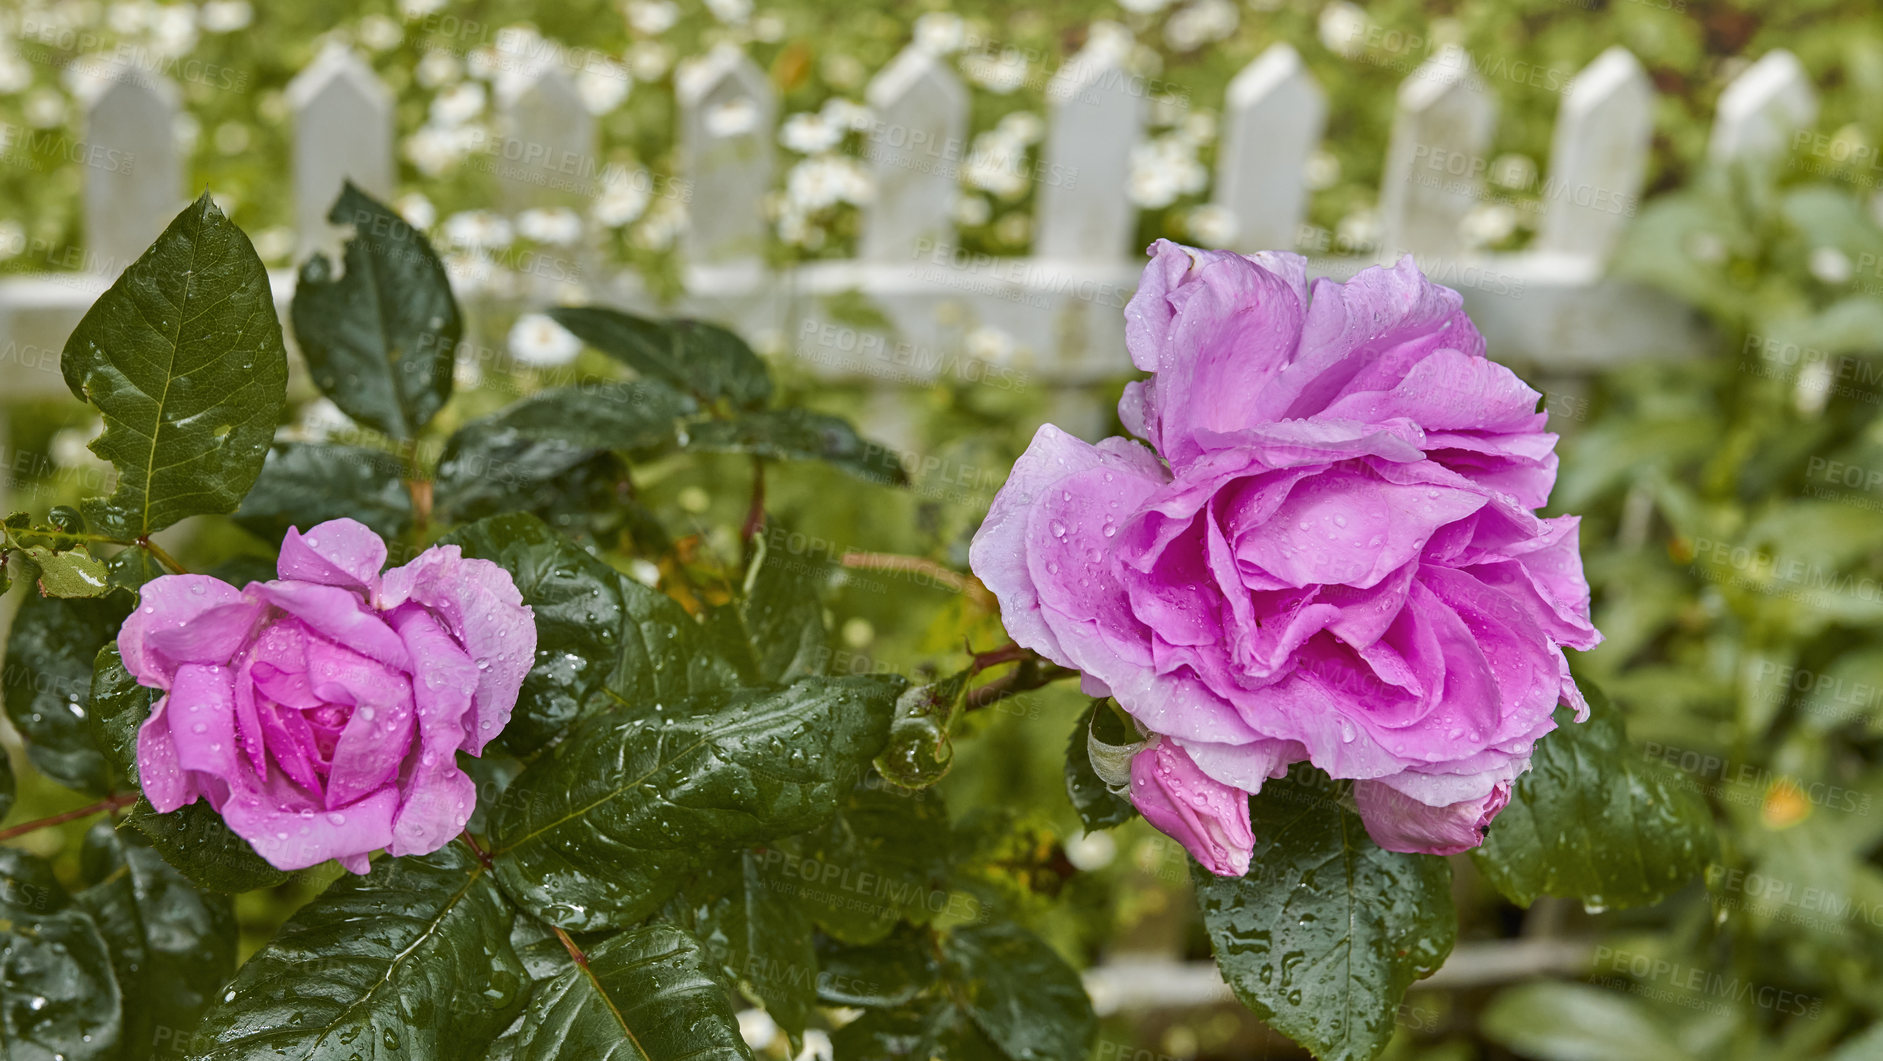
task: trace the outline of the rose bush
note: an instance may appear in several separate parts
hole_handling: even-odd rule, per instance
[[[237,588],[208,575],[174,574],[149,581],[117,637],[124,665],[140,684],[165,691],[138,732],[137,759],[143,792],[157,810],[169,812],[203,797],[272,865],[297,870],[334,857],[355,874],[368,871],[368,853],[385,847],[393,856],[432,853],[461,832],[476,802],[476,788],[454,759],[459,749],[476,756],[506,725],[536,650],[536,628],[509,572],[487,560],[463,557],[455,544],[427,549],[410,563],[381,574],[388,550],[381,537],[353,519],[335,519],[301,533],[291,528],[281,546],[277,579]]]
[[[1130,357],[1151,378],[1128,385],[1118,407],[1123,424],[1148,444],[1115,437],[1091,446],[1049,424],[1039,430],[972,541],[971,567],[999,600],[1004,624],[1017,642],[1083,674],[1088,693],[1112,696],[1152,738],[1131,766],[1131,795],[1146,816],[1221,876],[1245,873],[1252,844],[1246,797],[1302,759],[1353,786],[1368,833],[1386,850],[1451,854],[1476,846],[1562,702],[1587,715],[1562,650],[1596,645],[1573,516],[1538,518],[1555,479],[1556,460],[1537,392],[1490,359],[1456,292],[1429,282],[1410,261],[1364,270],[1348,282],[1308,281],[1301,256],[1199,251],[1160,240],[1126,313]]]

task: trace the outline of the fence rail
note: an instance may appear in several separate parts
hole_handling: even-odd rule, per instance
[[[1116,54],[1096,44],[1068,61],[1051,82],[1032,255],[997,258],[962,254],[954,239],[953,206],[968,145],[969,92],[946,61],[911,44],[874,78],[865,94],[873,117],[865,162],[874,182],[854,258],[772,270],[763,264],[779,102],[765,75],[740,50],[724,45],[676,76],[679,186],[688,191],[690,222],[682,237],[685,291],[676,309],[771,337],[829,377],[871,376],[866,352],[890,344],[921,352],[917,365],[956,356],[974,327],[1005,331],[1016,367],[1046,384],[1077,384],[1127,371],[1120,307],[1134,289],[1143,251],[1130,243],[1137,214],[1125,191],[1132,150],[1144,135],[1146,95]],[[1496,104],[1465,51],[1442,48],[1401,83],[1380,193],[1380,254],[1312,260],[1317,275],[1345,276],[1372,262],[1412,252],[1434,277],[1459,289],[1498,356],[1553,373],[1704,351],[1709,337],[1693,314],[1656,293],[1604,278],[1605,267],[1641,193],[1652,132],[1653,88],[1639,61],[1620,46],[1602,53],[1567,87],[1556,124],[1534,247],[1516,254],[1472,254],[1462,244],[1459,222],[1482,197]],[[85,271],[0,279],[0,350],[55,353],[92,299],[185,201],[185,155],[173,132],[181,103],[175,85],[142,69],[117,68],[87,104],[87,146],[135,157],[135,165],[85,169]],[[1312,76],[1292,48],[1276,43],[1231,81],[1221,111],[1222,135],[1211,200],[1233,220],[1234,249],[1294,246],[1308,207],[1305,165],[1320,141],[1327,105]],[[344,178],[384,197],[396,186],[393,96],[357,56],[331,45],[291,82],[293,211],[301,254],[336,242],[325,215]],[[560,64],[549,58],[502,90],[490,160],[506,210],[579,203],[618,176],[600,163],[596,126]],[[1774,50],[1740,74],[1722,94],[1708,152],[1715,164],[1783,150],[1792,131],[1815,120],[1816,95],[1795,56]],[[531,277],[515,300],[521,307],[576,297],[654,310],[652,294],[627,270],[584,269],[583,290]],[[867,297],[891,324],[863,341],[833,344],[814,339],[855,327],[831,311],[833,299]],[[27,366],[48,359],[14,356],[0,366],[0,393],[11,398],[59,392],[57,373]],[[274,287],[285,307],[294,279],[283,272]]]

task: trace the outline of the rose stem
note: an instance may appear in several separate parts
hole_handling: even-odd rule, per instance
[[[458,837],[471,851],[481,864],[487,869],[492,866],[492,859],[481,847],[473,836],[466,830]]]
[[[765,466],[763,458],[755,455],[751,459],[753,476],[750,503],[741,531],[741,541],[749,543],[762,527],[765,519]]]
[[[125,793],[108,797],[97,803],[44,818],[19,824],[0,832],[0,841],[10,840],[42,828],[54,826],[102,812],[114,812],[137,801],[139,793]]]
[[[138,538],[136,544],[144,548],[161,564],[177,574],[188,574],[187,570],[176,560],[147,536]]]
[[[995,601],[977,579],[953,570],[935,561],[926,558],[879,552],[853,551],[842,554],[838,563],[845,568],[908,572],[926,577],[938,585],[968,596],[978,604],[990,607]]]

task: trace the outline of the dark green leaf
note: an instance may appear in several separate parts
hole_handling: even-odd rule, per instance
[[[259,472],[285,400],[286,358],[266,271],[246,236],[205,195],[181,213],[151,247],[91,307],[67,341],[62,358],[63,377],[73,393],[99,408],[105,430],[90,448],[118,468],[117,488],[109,498],[86,500],[84,514],[99,532],[122,541],[133,541],[195,514],[233,512]]]
[[[43,860],[14,848],[0,848],[0,1039],[8,1058],[95,1061],[116,1057],[122,1037],[121,996],[113,971],[110,951],[89,914],[73,903]]]
[[[235,514],[237,521],[270,543],[281,541],[290,525],[305,529],[330,519],[349,517],[365,524],[383,537],[396,538],[404,533],[413,520],[411,495],[403,480],[404,470],[395,455],[364,447],[316,443],[277,443],[269,452],[261,474]]]
[[[900,1008],[870,1010],[832,1035],[834,1057],[841,1061],[932,1061],[1011,1061],[974,1023],[970,1015],[946,997],[927,997]]]
[[[1079,977],[1049,945],[1027,930],[1011,921],[961,927],[943,937],[943,952],[974,1023],[1014,1061],[1078,1061],[1084,1057],[1096,1030],[1096,1019]]]
[[[538,661],[524,681],[516,709],[501,739],[511,749],[523,755],[544,745],[599,702],[649,704],[732,686],[737,679],[730,665],[704,648],[705,633],[677,602],[621,574],[530,515],[512,514],[486,519],[454,531],[441,542],[460,545],[465,555],[491,560],[511,573],[526,605],[533,607],[538,636]]]
[[[1449,864],[1438,856],[1387,852],[1371,842],[1357,814],[1345,808],[1325,777],[1303,764],[1283,779],[1268,782],[1251,802],[1252,827],[1257,840],[1248,877],[1221,878],[1192,863],[1192,877],[1219,967],[1238,998],[1266,1022],[1326,1061],[1366,1061],[1379,1055],[1393,1035],[1397,1008],[1410,982],[1434,972],[1452,949],[1457,927],[1451,900]]]
[[[903,485],[909,481],[895,450],[862,438],[847,420],[798,408],[746,412],[732,419],[705,421],[689,425],[685,446],[694,450],[750,453],[776,459],[822,461],[869,482]]]
[[[724,986],[711,974],[709,963],[698,942],[677,926],[656,922],[615,935],[586,951],[586,967],[565,958],[561,973],[535,987],[510,1056],[517,1061],[715,1061],[751,1060]]]
[[[1585,984],[1545,982],[1523,985],[1502,991],[1484,1013],[1482,1027],[1486,1037],[1527,1057],[1553,1061],[1695,1061],[1694,1055],[1682,1048],[1676,1036],[1659,1015],[1642,1002],[1621,993]]]
[[[893,1007],[906,1003],[937,982],[939,971],[927,931],[905,928],[879,943],[862,946],[848,946],[828,941],[819,947],[818,1000],[825,1005],[873,1008]]]
[[[553,499],[558,480],[605,451],[650,454],[675,443],[678,419],[692,410],[694,403],[662,382],[647,380],[624,383],[588,384],[542,391],[493,415],[466,424],[450,437],[436,472],[440,507],[460,518],[476,518],[509,509],[538,509]]]
[[[781,546],[787,536],[768,532],[753,539],[753,555],[738,595],[714,617],[722,624],[718,646],[739,668],[744,679],[754,684],[787,683],[801,677],[823,674],[829,663],[829,639],[824,620],[823,592],[831,566],[820,557],[794,555]]]
[[[1584,686],[1592,717],[1577,725],[1568,709],[1558,709],[1558,728],[1537,743],[1530,771],[1516,779],[1509,804],[1495,819],[1484,844],[1471,852],[1475,864],[1506,897],[1525,907],[1542,894],[1577,899],[1591,907],[1623,908],[1656,902],[1694,880],[1717,855],[1717,838],[1705,799],[1627,747],[1622,720],[1598,688]]]
[[[233,904],[229,897],[202,893],[153,851],[135,830],[116,829],[102,820],[89,831],[82,854],[82,875],[91,886],[77,895],[78,904],[90,913],[110,950],[112,963],[124,1001],[124,1043],[136,1046],[135,1057],[179,1057],[189,1030],[235,972],[237,932]]]
[[[28,759],[43,773],[66,786],[99,795],[107,790],[112,778],[86,719],[94,660],[103,645],[114,639],[131,606],[122,593],[94,599],[56,599],[24,594],[7,639],[4,674],[0,686],[8,715],[25,741]]]
[[[121,550],[107,561],[107,578],[112,588],[125,590],[134,598],[144,584],[167,573],[149,550],[141,545],[134,545]]]
[[[109,766],[134,787],[141,788],[136,759],[136,742],[139,729],[148,716],[160,692],[139,684],[123,665],[118,645],[112,639],[97,651],[88,688],[89,702],[88,720],[93,741]]]
[[[656,322],[600,306],[551,308],[549,315],[585,343],[622,362],[648,378],[660,380],[689,393],[709,404],[723,397],[740,408],[760,408],[771,398],[772,386],[768,370],[746,342],[733,333],[715,325],[683,320]]]
[[[798,894],[820,927],[832,937],[850,944],[871,944],[886,938],[901,919],[921,925],[944,913],[955,919],[970,919],[979,912],[974,897],[950,889],[948,856],[952,837],[945,803],[931,789],[908,793],[879,782],[853,787],[828,825],[812,835],[779,845],[785,853],[785,875],[799,879]]]
[[[657,908],[704,855],[814,828],[830,818],[842,794],[881,745],[900,679],[857,676],[803,680],[783,690],[710,693],[694,701],[631,700],[578,726],[568,737],[530,765],[512,786],[492,833],[500,880],[527,910],[570,930],[589,931],[632,924]]]
[[[1089,733],[1107,744],[1119,745],[1140,739],[1137,734],[1129,731],[1102,697],[1093,700],[1074,728],[1068,744],[1065,771],[1065,782],[1067,793],[1087,832],[1120,825],[1136,816],[1136,809],[1127,796],[1114,794],[1094,770],[1089,749]]]
[[[414,438],[451,395],[454,357],[463,326],[443,265],[424,236],[394,212],[347,183],[329,215],[329,222],[353,226],[354,234],[344,249],[344,275],[334,276],[334,262],[319,254],[302,265],[291,308],[294,332],[315,383],[345,414],[394,438]]]
[[[263,1056],[325,1061],[427,1058],[480,1058],[525,1004],[526,972],[509,940],[514,914],[479,863],[460,844],[452,843],[430,855],[379,859],[366,877],[345,877],[292,917],[266,946],[243,965],[228,993],[204,1018],[190,1055],[202,1061],[246,1061]]]
[[[262,859],[245,839],[234,833],[208,803],[200,800],[168,813],[157,813],[147,801],[139,800],[127,817],[127,822],[146,837],[163,858],[203,890],[221,893],[238,893],[283,884],[289,876]]]
[[[781,875],[782,857],[780,852],[748,850],[737,855],[727,876],[731,878],[730,890],[696,907],[691,927],[708,952],[732,977],[748,986],[778,1024],[795,1041],[801,1040],[808,1016],[817,996],[818,966],[812,921],[796,897],[793,881]]]

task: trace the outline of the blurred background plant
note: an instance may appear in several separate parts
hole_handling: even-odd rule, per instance
[[[1097,42],[1164,86],[1130,180],[1142,242],[1161,236],[1210,245],[1228,238],[1204,197],[1226,82],[1273,41],[1292,43],[1330,96],[1324,147],[1309,160],[1310,208],[1302,249],[1365,251],[1379,238],[1375,203],[1395,91],[1410,69],[1446,42],[1526,68],[1524,76],[1486,79],[1501,108],[1486,197],[1467,227],[1476,247],[1521,249],[1536,227],[1539,171],[1568,76],[1616,42],[1640,56],[1659,92],[1646,204],[1615,271],[1666,289],[1705,312],[1720,334],[1712,357],[1551,382],[1553,424],[1564,436],[1556,510],[1584,513],[1583,546],[1606,644],[1575,662],[1623,707],[1641,754],[1676,770],[1717,809],[1724,855],[1704,883],[1650,909],[1605,913],[1546,900],[1519,911],[1455,859],[1462,943],[1517,937],[1588,941],[1591,958],[1551,978],[1415,990],[1403,1008],[1393,1058],[1858,1058],[1883,1056],[1883,806],[1883,415],[1883,236],[1875,165],[1722,172],[1705,165],[1705,136],[1719,91],[1751,58],[1777,46],[1796,52],[1821,92],[1819,129],[1861,160],[1883,140],[1883,21],[1857,0],[1739,3],[1660,0],[1385,2],[1229,0],[1009,3],[598,2],[184,3],[12,0],[0,16],[0,273],[82,268],[48,249],[82,246],[79,169],[61,162],[96,74],[87,57],[122,50],[222,73],[184,81],[191,188],[210,187],[272,268],[289,266],[297,248],[279,162],[288,155],[286,84],[331,39],[350,44],[397,95],[401,213],[445,252],[458,284],[502,284],[507,250],[567,245],[587,223],[601,227],[610,263],[671,284],[681,218],[677,199],[644,193],[673,171],[674,79],[718,41],[740,43],[768,73],[783,100],[771,257],[779,262],[845,255],[855,246],[857,206],[867,201],[864,86],[912,37],[948,57],[976,91],[956,219],[964,250],[1014,254],[1028,246],[1047,79],[1068,55]],[[924,459],[910,491],[877,490],[818,466],[777,478],[767,505],[814,553],[919,556],[927,566],[886,569],[854,556],[830,608],[851,667],[946,665],[1004,640],[988,604],[946,573],[965,570],[967,541],[1051,395],[1012,373],[927,388],[905,438]],[[997,890],[1079,967],[1132,954],[1208,960],[1181,850],[1140,822],[1086,835],[1065,795],[1061,769],[1084,699],[1055,687],[964,714],[951,735],[965,752],[940,786],[956,819],[1000,820]],[[492,177],[473,163],[508,72],[498,37],[589,49],[597,57],[576,86],[600,125],[604,162],[644,173],[584,208],[499,215]],[[1231,1001],[1108,1016],[1097,1058],[1300,1056]],[[103,470],[82,445],[96,430],[65,403],[12,410],[5,450],[9,493],[36,512],[94,490]],[[740,457],[637,468],[642,500],[669,526],[695,525],[705,555],[737,556],[741,499],[712,485],[746,474]],[[459,367],[467,391],[439,418],[444,433],[551,379],[566,336],[537,319],[481,321],[508,356]],[[313,871],[241,902],[246,954],[326,880]],[[783,387],[807,406],[855,412],[864,391],[813,382],[781,362]],[[72,807],[73,796],[23,771],[16,821]],[[297,417],[301,438],[342,437],[352,428],[328,402],[315,399]],[[22,838],[70,871],[83,824]],[[756,1015],[747,1039],[777,1057],[787,1044]]]

